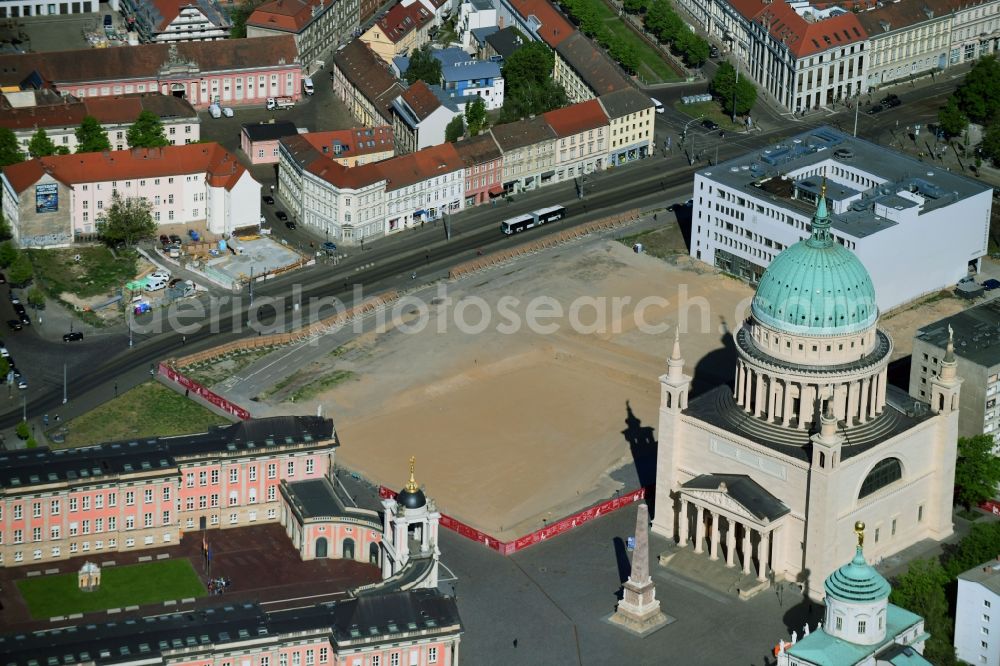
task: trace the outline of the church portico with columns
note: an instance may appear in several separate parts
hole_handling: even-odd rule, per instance
[[[869,552],[877,557],[889,556],[923,539],[943,539],[952,532],[952,495],[957,439],[957,414],[960,384],[953,353],[946,358],[939,376],[932,379],[929,404],[908,397],[902,389],[888,385],[887,368],[892,352],[892,339],[879,328],[875,293],[866,269],[849,249],[833,241],[824,193],[818,199],[810,237],[778,254],[762,277],[747,318],[734,336],[737,356],[733,381],[689,398],[691,379],[685,372],[678,334],[661,383],[654,532],[676,540],[678,545],[754,578],[762,588],[777,579],[798,582],[814,600],[823,597],[823,579],[851,554],[835,537],[860,520],[872,531]]]

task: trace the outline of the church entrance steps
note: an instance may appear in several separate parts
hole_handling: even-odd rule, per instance
[[[736,567],[726,567],[724,554],[720,551],[720,559],[712,561],[707,552],[695,553],[692,547],[680,547],[670,542],[667,549],[660,553],[658,560],[661,569],[699,584],[726,597],[744,600],[749,599],[761,592],[770,588],[770,581],[758,581],[755,574],[743,574],[739,557],[736,558]],[[753,572],[756,568],[756,561],[750,566]]]

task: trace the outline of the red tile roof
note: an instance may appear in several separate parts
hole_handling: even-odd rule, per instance
[[[68,186],[85,183],[205,173],[210,185],[231,189],[246,170],[234,156],[217,143],[180,145],[154,149],[139,149],[42,157],[6,167],[2,171],[18,194],[36,183],[43,173],[50,173],[52,177]]]
[[[72,97],[64,98],[61,103],[13,108],[0,101],[0,126],[14,130],[40,128],[53,128],[79,126],[85,116],[92,116],[102,124],[129,124],[137,118],[142,110],[149,110],[162,118],[197,118],[197,113],[189,103],[182,99],[157,93],[140,93],[113,97],[76,99]]]
[[[593,99],[544,113],[543,116],[558,138],[563,138],[585,131],[608,125],[609,121],[607,116],[597,99]]]
[[[338,157],[348,157],[394,150],[394,134],[392,128],[388,126],[379,126],[371,128],[359,128],[320,132],[310,132],[301,135],[309,144],[319,151],[329,156],[334,156],[332,146],[339,143],[343,148],[343,152]]]
[[[322,5],[333,6],[329,0],[273,0],[258,7],[250,16],[247,21],[247,26],[257,26],[263,28],[299,33],[309,24],[313,17],[313,7]]]
[[[433,14],[419,2],[415,2],[405,7],[400,3],[396,4],[378,23],[384,35],[393,43],[397,43],[415,29],[421,27],[433,18]]]
[[[422,121],[430,115],[442,105],[440,101],[423,80],[418,80],[402,93],[401,97],[413,111],[418,121]]]
[[[391,191],[441,175],[465,169],[464,163],[453,144],[445,143],[409,154],[392,158],[373,164],[386,180],[386,191]]]
[[[549,47],[554,49],[564,40],[575,32],[574,26],[546,0],[510,0],[510,3],[519,14],[526,19],[531,16],[535,16],[542,25],[537,31],[539,36]]]
[[[0,56],[0,85],[18,84],[34,71],[56,84],[119,80],[145,77],[156,78],[164,65],[168,62],[170,46],[175,46],[181,60],[197,62],[202,74],[232,70],[243,70],[261,67],[292,66],[297,60],[297,48],[292,34],[251,39],[230,39],[210,41],[179,42],[172,44],[147,44],[125,47],[4,55]]]
[[[762,0],[731,0],[732,6],[747,19],[762,25],[768,30],[772,39],[786,44],[793,55],[798,58],[807,57],[830,49],[847,46],[865,40],[868,35],[853,11],[820,20],[808,20],[797,14],[793,8],[785,2],[781,1],[767,3]]]

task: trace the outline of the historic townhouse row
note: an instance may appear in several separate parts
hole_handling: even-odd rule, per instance
[[[323,60],[328,52],[351,38],[359,27],[359,0],[272,0],[256,8],[247,20],[246,26],[248,39],[279,35],[293,35],[298,53],[298,58],[308,74],[315,72],[324,66]]]
[[[134,93],[155,92],[184,98],[196,108],[207,108],[213,101],[229,105],[253,104],[262,105],[268,97],[288,96],[297,99],[301,96],[302,66],[299,61],[294,36],[285,35],[251,40],[246,39],[147,44],[129,47],[5,55],[0,56],[0,86],[19,88],[24,81],[32,79],[78,98],[108,97]]]
[[[42,157],[4,167],[0,176],[3,213],[12,230],[14,239],[21,247],[56,247],[93,239],[116,194],[122,197],[144,197],[150,202],[153,219],[159,225],[177,224],[225,236],[235,229],[260,223],[261,186],[234,155],[215,142],[150,148]]]
[[[423,224],[472,205],[480,205],[497,196],[532,190],[545,185],[570,180],[650,155],[653,148],[654,103],[634,88],[628,88],[535,117],[493,127],[479,137],[428,147],[406,155],[351,168],[338,164],[305,135],[281,138],[279,156],[279,193],[297,219],[331,239],[351,245]],[[351,99],[364,96],[356,89],[343,90]]]
[[[793,5],[762,0],[677,0],[693,20],[713,38],[720,41],[735,58],[744,74],[748,73],[776,102],[793,112],[824,107],[873,91],[878,86],[953,66],[997,51],[1000,44],[1000,0],[965,2],[958,0],[929,0],[919,3],[884,3],[871,0],[844,6]]]

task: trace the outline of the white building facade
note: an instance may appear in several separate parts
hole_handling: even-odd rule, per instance
[[[987,251],[986,239],[992,203],[991,187],[917,161],[825,126],[695,174],[691,256],[755,283],[771,261],[781,250],[807,237],[811,210],[824,180],[828,183],[834,238],[857,255],[871,273],[882,312],[955,284],[977,266]]]
[[[994,559],[958,575],[954,644],[958,659],[965,663],[986,666],[1000,666],[1000,563]]]

